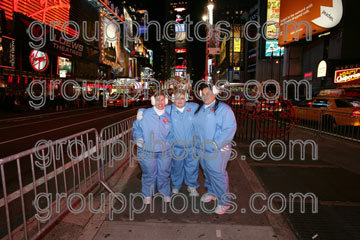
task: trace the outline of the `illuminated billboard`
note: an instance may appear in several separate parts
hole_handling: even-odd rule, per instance
[[[226,46],[226,39],[224,39],[221,45],[220,56],[220,64],[223,64],[221,63],[225,60],[226,56],[226,49],[227,51]]]
[[[59,77],[63,77],[65,78],[66,76],[70,76],[72,69],[72,63],[70,59],[68,58],[62,57],[58,57],[58,63],[57,70],[57,74],[61,76]]]
[[[185,32],[185,24],[175,24],[175,32]]]
[[[131,17],[125,8],[123,9],[124,13],[125,23],[126,29],[125,33],[126,35],[126,39],[124,43],[124,47],[126,50],[126,48],[130,50],[131,49],[133,49],[133,42],[128,39],[133,37],[133,30],[132,19]]]
[[[51,22],[60,22],[60,25],[55,26],[55,29],[62,31],[62,25],[69,20],[70,12],[70,0],[21,0],[23,1],[15,0],[0,0],[0,9],[3,9],[5,12],[6,18],[13,21],[13,12],[17,12],[25,15],[26,16],[41,22],[45,22],[48,26]],[[76,31],[68,27],[66,29],[66,33],[72,36],[76,35],[77,33]]]
[[[267,22],[272,22],[279,23],[280,19],[280,0],[268,0],[267,7]],[[276,38],[277,34],[277,29],[275,25],[269,25],[266,30],[266,34],[268,38]]]
[[[101,62],[107,65],[111,66],[115,68],[122,68],[121,61],[120,37],[119,28],[116,21],[112,20],[113,19],[104,12],[106,11],[100,11],[101,31],[100,52],[101,50]]]
[[[234,40],[234,52],[236,53],[240,53],[241,51],[241,38],[237,37],[235,37]]]
[[[279,24],[280,20],[280,0],[268,0],[267,9],[267,21],[268,23],[273,22],[274,24],[268,26],[266,30],[266,36],[271,39],[275,39],[273,40],[267,40],[265,43],[265,57],[279,57],[283,55],[284,53],[284,48],[280,48],[278,45],[277,34],[277,28],[275,24]]]
[[[150,65],[153,67],[153,51],[148,49],[147,52],[149,56]]]
[[[295,41],[303,39],[306,37],[309,41],[311,34],[318,34],[328,30],[338,25],[342,19],[343,13],[343,7],[342,0],[304,0],[300,1],[288,0],[281,0],[280,21],[280,31],[279,44],[282,45],[288,44]],[[293,21],[292,25],[289,21]]]
[[[186,39],[186,32],[177,32],[176,35],[175,39],[177,40],[175,41],[182,42]]]
[[[350,69],[340,70],[335,72],[335,78],[334,82],[337,84],[342,83],[352,82],[353,81],[360,80],[360,68],[352,68],[354,69]]]
[[[283,55],[284,53],[284,47],[280,47],[277,40],[273,40],[271,41],[266,41],[265,54],[266,57],[271,57],[271,56],[275,57],[279,57]]]

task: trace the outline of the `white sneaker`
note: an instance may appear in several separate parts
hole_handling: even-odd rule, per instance
[[[226,211],[230,209],[230,206],[226,206],[218,205],[215,210],[215,213],[219,215],[222,215],[226,213]]]
[[[189,196],[193,197],[191,196],[198,197],[199,195],[199,193],[198,193],[196,188],[192,187],[188,187],[187,189],[189,193]]]
[[[144,200],[144,204],[149,205],[150,205],[152,200],[151,197],[145,197]]]
[[[207,193],[203,195],[200,200],[205,203],[208,203],[214,200],[216,200],[216,197],[212,195],[211,195],[208,193]]]
[[[164,199],[165,204],[166,203],[170,203],[171,201],[171,197],[169,196],[165,196]]]
[[[179,189],[172,189],[172,193],[174,194],[178,194],[179,193]]]

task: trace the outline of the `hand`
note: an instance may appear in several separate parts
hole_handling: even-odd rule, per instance
[[[229,151],[230,150],[230,146],[228,145],[224,146],[221,150],[222,152]]]
[[[144,139],[143,141],[143,139],[138,139],[136,142],[136,143],[139,148],[143,148]]]
[[[137,120],[142,120],[143,116],[143,111],[138,111],[137,116]]]

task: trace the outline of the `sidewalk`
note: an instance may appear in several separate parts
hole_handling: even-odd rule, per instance
[[[298,239],[324,239],[329,240],[360,239],[360,166],[359,162],[360,150],[360,145],[358,144],[328,136],[316,137],[313,132],[295,128],[291,134],[291,140],[313,140],[319,145],[319,161],[313,161],[309,147],[306,151],[306,157],[305,161],[301,161],[299,148],[295,148],[294,161],[289,161],[289,145],[285,159],[280,161],[273,161],[268,157],[262,161],[254,161],[249,155],[249,144],[242,144],[240,152],[247,155],[247,159],[248,164],[261,182],[268,194],[277,193],[283,194],[287,199],[287,205],[283,215],[286,219],[296,235]],[[314,194],[319,198],[318,213],[312,213],[312,204],[309,198],[306,202],[305,213],[300,212],[300,202],[294,202],[295,210],[294,214],[289,212],[289,194],[298,192],[303,194],[310,193]],[[273,150],[275,156],[280,156],[282,152],[278,144]],[[259,146],[255,151],[258,157],[267,149]]]
[[[230,191],[236,195],[236,199],[232,200],[237,204],[238,208],[235,213],[219,216],[215,214],[208,214],[203,212],[200,208],[200,202],[198,197],[195,203],[196,209],[199,209],[199,213],[193,213],[191,205],[191,199],[189,199],[189,205],[186,211],[180,215],[173,212],[167,207],[167,213],[161,213],[161,199],[155,199],[155,209],[154,213],[150,213],[149,207],[141,214],[135,214],[133,222],[130,220],[129,203],[123,213],[114,216],[112,222],[109,218],[107,201],[106,214],[99,214],[93,215],[88,210],[82,214],[76,215],[69,214],[46,235],[44,239],[167,239],[287,239],[296,239],[280,215],[275,215],[267,213],[258,215],[251,211],[249,205],[250,199],[254,192],[260,191],[252,188],[260,183],[244,171],[248,171],[248,167],[246,162],[242,161],[240,156],[235,160],[229,162],[228,169],[230,181]],[[133,168],[128,167],[121,172],[114,175],[116,179],[112,179],[110,184],[115,192],[120,192],[125,195],[127,200],[131,199],[129,194],[141,192],[141,182],[139,178],[140,171],[139,167]],[[183,201],[179,198],[174,201],[174,208],[179,210],[184,206]],[[205,193],[202,172],[200,175],[200,183],[202,187],[199,190],[200,194]],[[141,199],[137,198],[134,202],[135,208],[140,209],[142,205]],[[204,206],[210,210],[214,207],[213,203],[209,203]],[[185,187],[179,191],[188,196]],[[261,207],[257,201],[255,204],[256,208],[260,209]],[[123,206],[119,203],[114,206],[119,209]],[[99,205],[99,193],[96,201]]]

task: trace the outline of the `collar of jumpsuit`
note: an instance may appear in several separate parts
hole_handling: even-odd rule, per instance
[[[165,109],[163,110],[161,110],[157,109],[154,105],[154,110],[158,116],[160,116],[164,114],[165,113]]]
[[[183,108],[180,108],[176,107],[178,111],[181,111],[179,112],[183,113],[185,109],[185,105]]]
[[[216,100],[213,101],[213,102],[208,105],[205,105],[205,109],[209,108],[211,106],[215,103]]]

